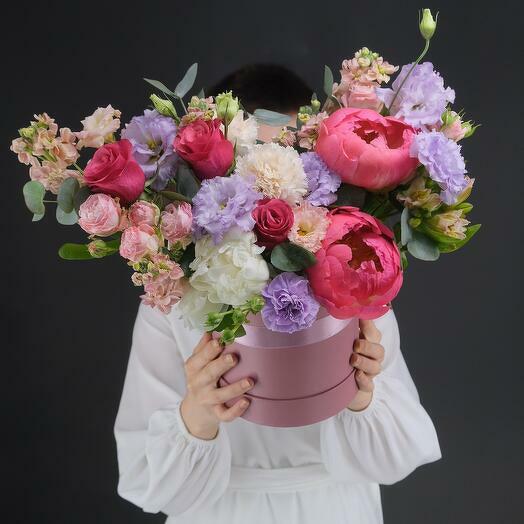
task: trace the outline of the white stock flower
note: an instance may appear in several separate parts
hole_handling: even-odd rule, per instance
[[[246,154],[251,146],[253,146],[256,142],[258,134],[258,125],[256,119],[252,116],[250,116],[244,120],[244,112],[239,110],[229,124],[227,138],[235,147],[236,153],[238,156],[242,156]]]
[[[307,194],[307,178],[298,153],[292,147],[283,147],[275,143],[268,143],[252,146],[246,155],[237,159],[236,172],[243,176],[256,176],[256,188],[269,198],[280,198],[292,205],[297,204]]]
[[[209,301],[216,304],[242,305],[255,294],[260,293],[265,286],[269,278],[269,272],[267,264],[260,254],[265,249],[255,244],[256,238],[253,232],[244,232],[236,228],[234,228],[227,232],[221,243],[215,244],[211,236],[207,235],[195,242],[195,258],[190,267],[194,272],[190,279],[191,286],[198,291],[207,295]]]

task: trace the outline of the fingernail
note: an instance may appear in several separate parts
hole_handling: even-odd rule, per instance
[[[220,346],[219,342],[216,340],[214,340],[213,343],[213,347],[216,349],[218,349]]]
[[[254,384],[252,380],[250,379],[245,379],[242,384],[244,388],[251,388]]]
[[[354,350],[356,353],[360,352],[362,348],[361,347],[361,342],[358,340],[357,340],[354,345]]]
[[[360,359],[357,355],[353,355],[353,365],[355,365],[355,366],[359,364]]]
[[[249,405],[249,401],[245,398],[241,400],[240,404],[242,408],[244,408],[248,406]]]
[[[227,363],[229,364],[233,364],[235,362],[235,358],[232,354],[228,354],[226,357]]]

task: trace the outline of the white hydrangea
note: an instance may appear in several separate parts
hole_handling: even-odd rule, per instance
[[[195,246],[195,258],[190,267],[194,272],[190,279],[191,286],[196,290],[206,295],[208,300],[215,304],[242,305],[255,294],[260,293],[267,283],[269,276],[269,270],[267,264],[261,255],[264,248],[255,244],[256,238],[253,232],[244,232],[236,228],[234,228],[227,232],[221,243],[215,244],[211,236],[207,235],[196,241]]]
[[[223,304],[216,304],[209,301],[207,297],[207,293],[200,292],[193,288],[189,288],[182,298],[176,306],[179,317],[184,322],[185,326],[191,329],[196,329],[202,331],[205,329],[205,323],[208,313],[219,312],[223,309]]]
[[[244,119],[244,112],[239,110],[228,126],[227,138],[235,147],[236,154],[239,156],[245,155],[248,151],[256,142],[258,134],[258,125],[256,119],[252,116],[250,116],[246,119]]]
[[[283,147],[273,142],[259,145],[252,146],[246,155],[237,159],[236,172],[242,176],[256,176],[256,188],[269,198],[280,198],[292,205],[298,204],[307,192],[307,178],[301,160],[297,151],[290,147]]]

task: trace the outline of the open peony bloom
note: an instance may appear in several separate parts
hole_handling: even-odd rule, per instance
[[[333,317],[341,319],[357,316],[366,319],[375,319],[387,312],[389,308],[388,304],[398,293],[402,284],[403,278],[399,251],[394,241],[393,233],[378,220],[354,207],[344,206],[332,210],[329,214],[331,223],[321,247],[316,253],[317,263],[306,271],[315,296]]]
[[[315,149],[317,153],[332,170],[340,176],[343,182],[372,190],[392,188],[406,181],[410,178],[418,164],[409,156],[409,149],[416,131],[409,125],[392,117],[384,117],[374,111],[366,109],[343,108],[336,111],[328,118],[322,121]]]

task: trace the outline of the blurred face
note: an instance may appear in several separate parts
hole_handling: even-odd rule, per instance
[[[272,138],[276,136],[280,131],[282,127],[267,126],[269,125],[261,124],[260,123],[258,133],[258,139],[264,142],[270,142]],[[289,115],[290,119],[287,125],[291,127],[295,127],[296,123],[297,113],[286,113]]]

